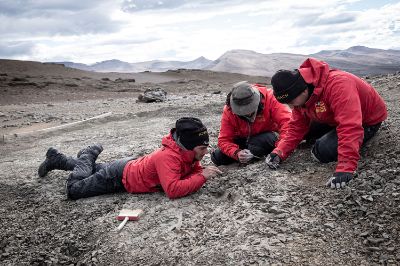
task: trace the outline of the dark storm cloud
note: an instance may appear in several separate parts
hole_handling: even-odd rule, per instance
[[[76,35],[90,33],[112,32],[117,30],[120,25],[116,22],[111,20],[109,16],[110,1],[100,0],[71,1],[63,0],[58,1],[46,0],[29,1],[25,0],[4,0],[0,2],[0,17],[1,21],[0,28],[1,35],[12,35],[25,34],[33,36],[38,35]]]
[[[34,45],[30,42],[0,42],[0,58],[7,58],[15,56],[24,55],[28,55],[32,54],[33,46]]]

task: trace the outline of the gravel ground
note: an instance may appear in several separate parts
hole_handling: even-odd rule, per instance
[[[53,146],[72,156],[81,148],[93,143],[102,143],[105,149],[97,161],[108,161],[126,156],[146,154],[159,147],[161,138],[173,125],[177,118],[189,115],[199,117],[209,128],[212,146],[216,146],[221,112],[230,84],[242,80],[269,82],[264,78],[206,71],[171,71],[164,73],[121,74],[93,73],[67,69],[53,65],[25,66],[24,62],[7,62],[6,68],[0,68],[0,132],[4,137],[0,144],[0,194],[3,198],[0,202],[0,264],[5,265],[224,265],[400,265],[399,211],[400,197],[400,139],[398,130],[400,123],[400,74],[366,77],[377,89],[387,102],[389,116],[376,137],[362,149],[358,175],[345,190],[327,190],[324,185],[334,168],[334,164],[317,164],[310,159],[310,147],[302,146],[276,171],[268,170],[262,161],[243,167],[236,165],[221,168],[225,174],[207,182],[199,192],[182,199],[170,200],[162,193],[133,195],[125,193],[106,195],[75,201],[66,200],[64,189],[67,172],[54,171],[44,178],[37,177],[37,169],[48,147]],[[115,218],[121,208],[144,209],[144,214],[138,222],[129,222],[119,234],[115,230],[119,223]],[[168,101],[160,103],[136,103],[137,96],[146,89],[160,87],[168,92]],[[28,133],[34,130],[74,122],[108,112],[113,112],[109,117],[55,131]],[[141,82],[122,81],[133,77]],[[210,158],[206,155],[203,164],[210,164]],[[58,79],[58,84],[42,85]]]

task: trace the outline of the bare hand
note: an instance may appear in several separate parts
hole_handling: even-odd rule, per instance
[[[215,166],[208,166],[203,169],[203,175],[207,180],[220,174],[222,174],[222,171],[220,170]]]
[[[246,149],[242,149],[244,150],[239,151],[237,155],[238,155],[239,162],[242,163],[246,163],[250,161],[254,156],[250,151],[251,150]]]

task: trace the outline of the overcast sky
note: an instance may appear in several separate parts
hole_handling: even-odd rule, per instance
[[[196,0],[53,0],[0,0],[0,58],[41,61],[74,61],[88,64],[111,59],[117,59],[129,62],[139,62],[157,59],[190,61],[202,56],[214,60],[230,49],[245,49],[263,53],[283,52],[303,54],[308,54],[329,49],[345,49],[351,46],[362,45],[374,48],[391,49],[400,49],[400,1],[384,0],[367,1],[345,0],[286,0],[274,1],[252,0]]]

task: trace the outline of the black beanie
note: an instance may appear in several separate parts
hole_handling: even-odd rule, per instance
[[[184,146],[188,150],[193,150],[197,146],[203,145],[208,146],[209,144],[209,136],[206,128],[203,124],[200,119],[191,117],[184,117],[176,120],[176,133],[178,142]]]
[[[272,76],[271,80],[271,84],[273,88],[275,98],[282,103],[288,103],[294,99],[302,93],[307,88],[307,84],[304,80],[299,71],[297,69],[293,71],[285,70],[279,70]]]

